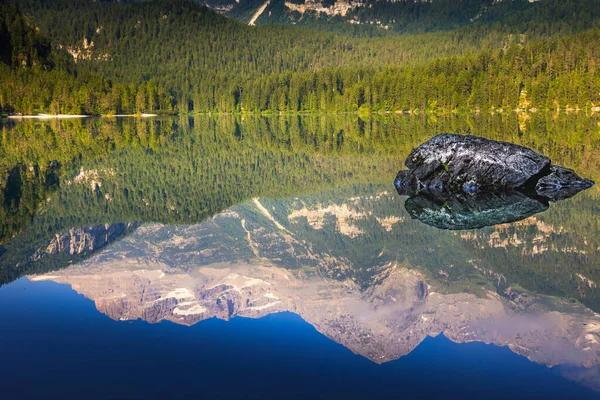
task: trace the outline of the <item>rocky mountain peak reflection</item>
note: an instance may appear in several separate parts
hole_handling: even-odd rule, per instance
[[[375,195],[352,197],[329,202],[307,198],[292,198],[279,201],[255,199],[234,207],[200,224],[184,226],[144,225],[120,241],[114,243],[85,261],[62,270],[29,278],[65,283],[94,301],[98,310],[116,320],[142,319],[152,323],[165,320],[190,326],[208,318],[260,317],[277,312],[295,312],[326,336],[376,363],[391,361],[410,353],[428,336],[443,334],[455,343],[484,342],[507,347],[532,361],[550,366],[564,364],[590,368],[600,363],[600,316],[580,303],[527,290],[490,267],[486,260],[464,252],[445,257],[435,266],[426,257],[439,242],[476,240],[444,231],[428,232],[415,230],[415,223],[401,215],[388,215],[395,201],[392,193],[381,192]],[[411,241],[393,252],[385,237],[404,229]],[[424,255],[416,260],[408,256],[409,249]],[[361,247],[362,251],[356,256],[346,246]],[[554,228],[540,222],[541,229],[546,232]],[[529,233],[536,224],[523,227]]]
[[[257,318],[276,312],[288,311],[298,314],[325,335],[377,363],[393,360],[409,353],[426,337],[442,333],[451,340],[461,343],[479,341],[505,346],[533,361],[549,365],[568,363],[589,366],[599,364],[600,316],[580,306],[561,304],[568,312],[545,308],[544,298],[516,292],[508,287],[505,298],[491,291],[480,297],[471,293],[440,293],[435,291],[423,273],[396,265],[387,266],[378,283],[362,291],[354,282],[304,277],[300,274],[259,261],[208,265],[188,271],[176,270],[151,257],[123,258],[119,261],[99,256],[80,265],[49,275],[35,276],[33,280],[49,279],[71,285],[73,289],[93,300],[99,310],[115,320],[142,319],[152,323],[167,320],[180,324],[191,325],[205,319],[215,317],[226,320],[237,316]]]

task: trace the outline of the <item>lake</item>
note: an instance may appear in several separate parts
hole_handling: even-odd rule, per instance
[[[405,196],[397,194],[392,181],[411,149],[440,132],[471,134],[528,146],[585,177],[600,182],[600,120],[597,115],[507,114],[459,116],[381,115],[366,118],[344,115],[294,116],[209,116],[0,122],[0,381],[3,398],[217,398],[221,399],[382,398],[599,398],[600,394],[600,190],[597,185],[568,199],[544,204],[505,223],[495,220],[478,229],[441,229],[416,218]],[[425,211],[442,214],[454,206],[449,201]]]

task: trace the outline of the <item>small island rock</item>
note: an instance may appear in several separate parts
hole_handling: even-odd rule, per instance
[[[552,165],[550,159],[523,146],[472,136],[453,134],[439,134],[411,151],[405,162],[408,170],[399,171],[394,183],[399,193],[410,195],[422,192],[467,193],[480,192],[490,193],[517,190],[531,194],[533,193],[551,200],[565,198],[592,186],[595,182],[580,177],[573,171],[567,168]]]
[[[441,191],[505,190],[514,189],[528,184],[531,179],[550,172],[550,159],[525,147],[509,143],[491,140],[479,137],[454,134],[441,134],[434,137],[413,150],[407,158],[405,164],[418,183],[424,188]]]

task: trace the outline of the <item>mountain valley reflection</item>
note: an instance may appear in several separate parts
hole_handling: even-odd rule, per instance
[[[548,204],[518,194],[497,198],[436,202],[428,198],[408,199],[405,207],[389,181],[412,146],[423,139],[418,135],[409,138],[398,155],[374,143],[382,139],[384,123],[361,135],[349,128],[332,143],[322,143],[300,128],[293,148],[255,133],[243,123],[215,127],[211,119],[187,128],[176,127],[176,137],[160,139],[148,146],[126,146],[113,157],[95,156],[71,167],[65,161],[59,186],[43,194],[49,196],[30,219],[13,229],[0,244],[0,264],[5,284],[25,274],[32,281],[49,280],[66,284],[93,301],[98,310],[115,320],[169,321],[187,326],[209,318],[260,317],[284,311],[295,313],[327,337],[374,362],[385,363],[411,353],[426,337],[442,335],[457,343],[479,342],[504,346],[536,363],[563,368],[565,376],[600,390],[600,231],[597,187],[560,202]],[[563,152],[555,154],[565,165],[583,167],[597,180],[599,142],[593,139],[582,156],[575,145],[561,147]],[[462,231],[439,229],[457,223],[427,212],[443,206],[459,217]],[[163,167],[182,147],[183,156],[170,168]],[[421,135],[428,135],[433,127],[422,128]],[[413,218],[433,221],[429,226]],[[234,136],[239,129],[249,135]],[[247,156],[254,167],[247,170]],[[153,128],[164,129],[162,121]],[[13,208],[3,211],[14,216]]]
[[[400,256],[402,249],[385,249],[357,276],[354,261],[341,255],[344,251],[328,245],[320,248],[309,233],[317,233],[333,242],[350,238],[359,247],[370,238],[362,226],[368,221],[379,224],[380,231],[392,234],[413,223],[403,215],[387,215],[382,205],[393,203],[395,195],[384,190],[372,196],[359,196],[328,202],[315,202],[312,198],[296,197],[280,201],[255,199],[229,209],[198,225],[178,226],[147,224],[84,262],[59,271],[30,277],[34,280],[50,280],[71,285],[73,289],[94,301],[98,310],[116,320],[142,319],[152,323],[165,320],[188,326],[211,317],[227,319],[239,316],[257,318],[276,312],[288,311],[298,314],[323,334],[377,363],[391,361],[409,353],[426,337],[442,333],[451,340],[460,343],[479,341],[504,346],[532,361],[550,366],[564,364],[592,368],[600,363],[600,315],[576,302],[527,291],[489,267],[485,259],[477,259],[474,255],[458,253],[443,262],[445,269],[433,271]],[[425,245],[415,239],[412,247],[424,251],[441,243],[445,236],[431,236]],[[62,246],[76,249],[90,237],[73,235]],[[543,223],[532,216],[522,227],[526,229]],[[549,225],[541,225],[542,231],[552,229]]]

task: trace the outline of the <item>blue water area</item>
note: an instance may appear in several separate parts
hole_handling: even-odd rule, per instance
[[[48,282],[33,282],[21,279],[0,289],[0,399],[64,399],[149,398],[164,399],[187,398],[218,399],[327,399],[382,398],[405,399],[430,398],[451,399],[484,398],[572,399],[597,398],[598,394],[561,376],[556,369],[533,363],[505,348],[480,343],[456,344],[442,336],[425,339],[412,353],[395,361],[378,365],[328,339],[299,317],[290,313],[275,314],[259,319],[236,318],[230,321],[210,319],[189,327],[167,322],[152,324],[141,321],[114,321],[97,311],[93,302],[74,292],[69,286]]]

